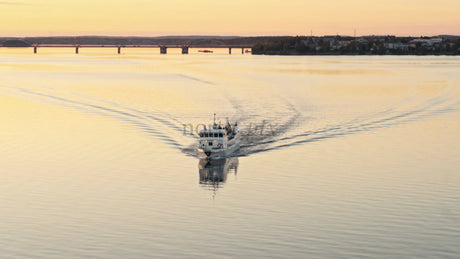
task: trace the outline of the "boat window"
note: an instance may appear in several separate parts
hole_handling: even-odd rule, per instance
[[[204,133],[204,136],[207,137],[208,137],[208,133]]]
[[[219,137],[222,138],[223,137],[223,133],[219,133]]]
[[[214,137],[218,137],[218,133],[214,133]]]
[[[202,137],[205,135],[202,133],[200,133],[199,136]]]
[[[211,146],[213,145],[213,142],[208,142],[208,145]]]

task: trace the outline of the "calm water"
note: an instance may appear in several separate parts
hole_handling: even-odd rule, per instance
[[[459,57],[271,57],[244,55],[158,55],[151,50],[128,50],[117,56],[115,50],[81,49],[78,56],[70,49],[39,49],[39,54],[33,55],[31,49],[0,49],[0,254],[2,258],[139,258],[165,257],[183,258],[325,258],[380,258],[458,258],[460,254],[460,63]],[[211,163],[198,159],[194,150],[196,138],[183,126],[211,122],[214,111],[220,121],[237,120],[245,136],[239,156]]]

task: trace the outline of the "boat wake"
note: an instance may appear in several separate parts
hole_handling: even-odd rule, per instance
[[[309,114],[302,113],[287,99],[278,98],[275,109],[257,107],[265,104],[248,104],[235,98],[229,98],[228,102],[232,105],[234,115],[228,119],[239,122],[242,139],[240,150],[231,156],[246,156],[257,153],[286,148],[297,145],[320,141],[392,127],[437,116],[459,110],[460,106],[458,99],[459,91],[457,87],[451,87],[436,95],[416,102],[404,101],[398,104],[394,104],[380,111],[369,113],[364,113],[352,119],[335,123],[318,123],[323,126],[315,126],[309,122]],[[69,109],[114,119],[136,128],[144,133],[176,150],[195,157],[199,157],[196,144],[196,136],[184,133],[184,122],[177,118],[178,116],[166,113],[156,109],[143,110],[125,106],[115,102],[99,99],[79,93],[61,90],[46,86],[34,87],[14,85],[10,85],[0,82],[0,91],[4,93],[23,97],[32,100],[60,106]]]
[[[447,113],[460,110],[460,102],[454,99],[455,95],[458,95],[460,91],[451,88],[438,95],[430,98],[420,103],[402,107],[397,105],[378,112],[366,114],[348,121],[308,130],[298,129],[303,125],[293,124],[302,115],[298,112],[294,111],[292,116],[284,123],[278,126],[281,130],[275,130],[273,134],[265,137],[247,135],[238,156],[244,156],[256,153],[285,148],[297,145],[355,134],[392,127],[426,119],[441,115]],[[297,130],[293,133],[293,127]]]

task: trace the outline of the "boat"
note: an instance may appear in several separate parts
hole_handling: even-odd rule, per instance
[[[214,116],[214,121],[212,127],[208,129],[204,125],[204,129],[199,131],[199,138],[198,149],[200,153],[205,155],[205,157],[210,158],[223,158],[227,157],[231,155],[240,148],[240,134],[239,134],[237,122],[232,125],[228,122],[223,126],[215,122],[215,113]]]
[[[207,53],[214,53],[212,52],[214,51],[210,50],[204,49],[206,50],[198,50],[198,52]]]

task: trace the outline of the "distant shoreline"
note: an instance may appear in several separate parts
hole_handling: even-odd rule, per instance
[[[442,35],[430,37],[398,37],[389,35],[385,36],[363,36],[357,37],[334,35],[332,36],[258,36],[250,37],[228,36],[170,36],[148,37],[124,37],[102,36],[81,36],[73,37],[69,36],[55,37],[0,37],[0,47],[35,47],[33,46],[60,44],[72,46],[98,45],[103,46],[139,46],[185,46],[190,48],[207,46],[237,48],[236,46],[252,49],[251,53],[255,55],[290,55],[315,56],[320,55],[335,56],[348,55],[352,56],[377,55],[420,56],[432,55],[437,56],[441,55],[452,56],[460,55],[460,36],[452,35]]]
[[[14,40],[17,41],[21,41],[31,46],[33,45],[48,44],[63,44],[86,45],[168,45],[188,45],[193,46],[194,44],[233,45],[243,44],[246,45],[252,45],[265,42],[271,40],[285,38],[278,36],[243,37],[233,36],[172,36],[150,37],[128,37],[94,36],[83,36],[73,37],[64,36],[60,37],[0,37],[0,45],[5,42]]]
[[[460,56],[460,54],[454,53],[456,54],[429,54],[431,53],[425,54],[409,54],[411,53],[405,54],[342,54],[330,53],[310,54],[278,54],[280,53],[272,54],[258,54],[252,53],[253,55],[258,56],[351,56],[401,56]]]
[[[420,38],[408,37],[382,36],[350,37],[335,36],[319,37],[301,37],[299,36],[280,39],[270,40],[263,43],[258,43],[253,46],[252,53],[262,55],[401,55],[412,55],[416,56],[429,55],[460,55],[460,36],[454,36],[418,37]]]

